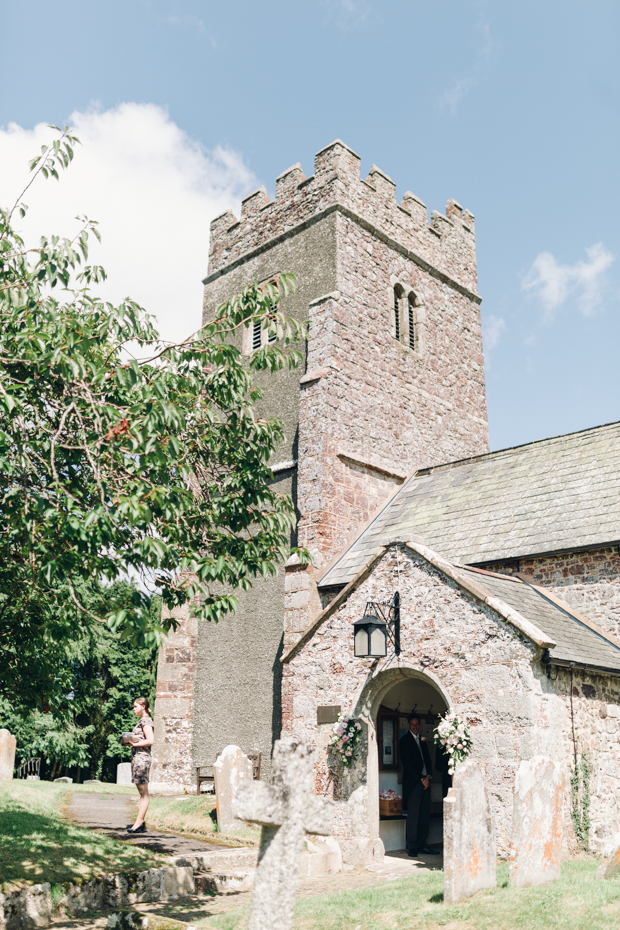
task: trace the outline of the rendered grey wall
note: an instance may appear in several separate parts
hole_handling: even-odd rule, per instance
[[[192,755],[194,764],[212,765],[217,751],[231,743],[239,745],[244,751],[260,750],[263,755],[263,777],[269,777],[272,746],[281,733],[281,666],[284,608],[284,573],[282,569],[276,578],[257,579],[250,592],[237,592],[241,602],[237,612],[217,624],[200,623],[198,631]],[[205,285],[204,320],[211,318],[217,305],[254,281],[262,281],[275,274],[291,272],[297,276],[297,291],[282,303],[283,312],[302,321],[306,320],[309,302],[334,290],[336,279],[335,217],[332,215]],[[305,373],[305,347],[299,346],[304,358],[298,369],[263,375],[257,380],[266,393],[257,410],[259,415],[280,418],[284,423],[285,439],[273,460],[274,464],[296,460],[299,398],[299,380]],[[290,494],[296,502],[296,469],[276,473],[277,489]]]

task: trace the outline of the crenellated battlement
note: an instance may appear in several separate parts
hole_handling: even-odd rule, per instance
[[[341,141],[336,140],[315,154],[314,175],[306,178],[299,162],[277,176],[275,200],[270,201],[264,186],[243,199],[239,220],[229,211],[217,217],[211,224],[209,275],[222,271],[226,267],[267,244],[317,220],[324,214],[338,210],[353,220],[372,227],[379,235],[410,253],[469,291],[476,292],[476,272],[474,216],[454,199],[447,200],[445,215],[433,210],[429,225],[427,206],[409,190],[398,204],[395,182],[376,166],[372,166],[366,179],[361,178],[359,156]]]

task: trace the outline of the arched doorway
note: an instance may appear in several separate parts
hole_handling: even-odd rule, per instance
[[[420,735],[427,740],[433,766],[431,787],[431,823],[428,842],[438,849],[443,843],[443,798],[442,775],[435,767],[434,731],[439,717],[445,714],[450,705],[448,696],[433,675],[418,669],[400,667],[379,673],[367,686],[360,702],[360,710],[367,722],[369,730],[367,772],[368,797],[371,835],[380,836],[387,853],[405,848],[405,815],[380,810],[379,799],[380,792],[392,790],[402,798],[402,769],[399,758],[399,739],[408,729],[407,716],[413,712],[420,716]]]

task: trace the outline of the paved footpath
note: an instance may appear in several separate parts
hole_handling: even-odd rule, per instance
[[[223,845],[197,839],[152,831],[136,836],[127,835],[126,827],[135,817],[138,800],[126,795],[101,795],[70,793],[65,808],[65,815],[80,826],[100,831],[131,844],[143,846],[165,855],[174,856],[186,856],[207,851],[223,850]],[[383,862],[366,869],[346,868],[337,874],[300,880],[298,891],[298,898],[365,888],[435,870],[442,869],[442,856],[429,856],[411,860],[404,851],[387,853]],[[195,895],[178,901],[136,905],[135,909],[148,916],[150,930],[181,930],[212,917],[249,907],[251,895],[249,891],[231,894]],[[53,921],[51,927],[55,930],[98,930],[107,926],[107,915],[96,919],[64,918]]]
[[[366,869],[346,868],[339,873],[327,876],[303,879],[299,882],[297,898],[301,899],[323,894],[329,894],[366,888],[436,870],[442,867],[442,857],[423,857],[418,860],[408,859],[406,852],[387,853],[383,863]],[[149,917],[149,930],[185,930],[213,917],[246,910],[250,904],[252,891],[214,896],[200,895],[189,896],[178,901],[136,905],[134,909]],[[107,923],[107,915],[94,919],[74,919],[66,918],[52,922],[51,930],[103,930]]]
[[[126,833],[126,827],[134,821],[137,811],[137,798],[125,795],[69,793],[64,810],[65,817],[80,826],[103,832],[110,836],[136,846],[141,846],[167,856],[184,856],[223,848],[221,843],[214,843],[204,840],[149,830],[143,834],[133,835]]]

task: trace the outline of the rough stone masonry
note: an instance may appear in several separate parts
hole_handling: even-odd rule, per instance
[[[263,281],[285,271],[297,275],[298,291],[283,304],[284,312],[309,323],[304,367],[264,379],[265,398],[259,413],[283,419],[287,437],[273,465],[278,488],[292,494],[299,513],[298,542],[313,549],[315,566],[290,575],[259,581],[242,597],[238,613],[216,625],[203,624],[199,632],[180,610],[181,626],[162,649],[158,668],[153,781],[190,785],[195,764],[212,765],[217,752],[232,741],[244,751],[262,751],[267,777],[272,746],[282,727],[280,655],[311,622],[321,606],[315,582],[318,573],[374,514],[414,468],[487,452],[488,437],[473,214],[449,199],[445,216],[433,210],[429,225],[426,205],[409,191],[397,202],[395,182],[374,165],[365,180],[360,175],[360,157],[338,140],[316,154],[313,174],[307,178],[298,164],[279,175],[273,202],[262,187],[243,201],[239,219],[228,211],[213,221],[204,302],[205,320],[219,303],[253,281]],[[252,351],[245,337],[239,348]]]

